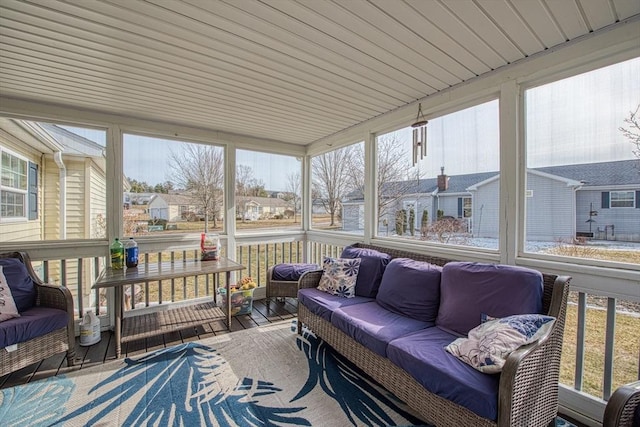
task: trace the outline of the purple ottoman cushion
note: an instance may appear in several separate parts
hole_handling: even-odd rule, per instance
[[[339,308],[373,301],[373,299],[371,298],[356,296],[352,298],[346,298],[339,296],[326,293],[315,288],[298,289],[298,303],[303,305],[313,313],[328,321],[331,321],[331,317],[334,311]]]
[[[396,258],[391,261],[386,268],[376,299],[377,303],[388,310],[414,319],[426,322],[434,322],[438,313],[438,309],[440,298],[441,267],[427,263],[406,258]]]
[[[282,281],[298,281],[301,275],[307,271],[320,270],[320,267],[316,264],[292,263],[284,263],[274,266],[272,273],[272,279]]]
[[[391,255],[371,249],[348,246],[343,249],[341,258],[360,258],[361,262],[355,289],[356,295],[367,297],[375,298],[383,276],[386,267],[391,259]]]
[[[364,346],[382,356],[386,357],[386,349],[389,342],[408,333],[423,329],[433,325],[433,322],[424,322],[406,317],[387,310],[374,301],[372,302],[344,307],[335,310],[331,319],[331,323]]]
[[[21,317],[15,318],[0,322],[0,349],[13,344],[24,342],[62,328],[66,327],[69,319],[67,312],[58,309],[46,307],[33,307],[21,313]]]
[[[486,314],[492,317],[503,317],[519,314],[541,314],[543,293],[543,279],[541,273],[527,268],[503,265],[463,262],[452,262],[445,265],[442,271],[441,295],[440,306],[436,322],[437,326],[462,336],[467,335],[470,330],[480,324],[482,314]]]
[[[387,357],[393,362],[404,369],[419,383],[425,387],[428,391],[467,408],[482,417],[493,420],[497,419],[499,375],[490,375],[482,373],[467,365],[445,351],[444,347],[454,340],[455,336],[437,327],[433,327],[408,334],[392,341],[387,348]]]
[[[3,272],[6,278],[17,308],[20,313],[34,306],[35,302],[36,294],[35,286],[29,274],[25,265],[18,258],[0,258],[0,265],[3,266]]]

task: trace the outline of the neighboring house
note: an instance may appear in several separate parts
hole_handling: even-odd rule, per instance
[[[106,234],[105,214],[106,210],[106,180],[104,147],[55,125],[3,118],[0,123],[0,235],[3,242],[36,241],[74,239],[105,238]],[[90,283],[98,274],[94,261],[89,258],[82,260],[82,278],[78,278],[79,271],[77,263],[68,263],[63,271],[59,263],[50,263],[47,270],[47,280],[52,283],[61,283],[65,280],[74,283]],[[74,304],[77,311],[80,306],[77,301],[81,298],[85,307],[91,306],[96,293],[86,286],[82,297],[77,295],[77,288],[70,289],[76,300]],[[42,266],[35,261],[34,268],[43,277]]]
[[[104,224],[101,220],[106,212],[105,159],[104,148],[94,142],[54,125],[9,119],[0,119],[0,149],[2,176],[0,187],[0,231],[3,241],[29,241],[96,238],[105,236]]]
[[[587,236],[599,239],[634,241],[640,242],[640,172],[637,161],[630,160],[574,165],[566,165],[531,169],[527,171],[527,240],[550,241],[559,238],[571,238],[575,236]],[[402,182],[404,194],[400,195],[396,187],[401,183],[387,183],[383,189],[383,196],[392,201],[380,216],[379,232],[395,231],[395,212],[401,209],[415,209],[415,229],[419,230],[423,209],[429,213],[429,222],[436,221],[439,209],[446,216],[463,220],[468,231],[474,237],[497,238],[499,219],[499,174],[495,172],[480,173],[446,177],[443,173],[436,178],[416,180],[409,184]],[[364,212],[362,194],[352,193],[343,203],[345,210],[343,225],[345,230],[362,229]],[[553,220],[548,216],[552,205],[554,215]]]
[[[150,219],[162,219],[170,222],[183,221],[187,220],[191,214],[202,214],[202,208],[194,202],[193,198],[189,196],[181,194],[165,194],[159,193],[152,196],[148,204],[148,211]]]
[[[278,216],[286,217],[288,216],[293,217],[293,205],[279,197],[265,197],[237,196],[236,203],[237,217],[242,219],[243,215],[245,220],[269,219]]]

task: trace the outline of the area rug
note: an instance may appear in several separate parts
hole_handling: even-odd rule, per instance
[[[184,344],[19,386],[0,390],[0,418],[3,426],[260,426],[371,426],[424,425],[396,398],[370,380],[307,330],[302,336],[296,335],[296,322],[286,321]]]

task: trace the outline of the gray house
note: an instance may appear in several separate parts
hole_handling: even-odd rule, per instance
[[[637,160],[607,162],[547,167],[528,170],[526,199],[527,207],[527,240],[543,241],[580,236],[602,239],[640,242],[640,171]],[[441,215],[459,219],[468,233],[474,237],[497,238],[499,218],[499,174],[495,172],[480,173],[452,176],[444,175],[444,169],[439,177],[412,181],[387,183],[383,189],[383,207],[380,211],[379,232],[384,233],[395,229],[395,213],[402,209],[415,211],[415,229],[419,230],[423,210],[428,210],[430,223]],[[343,228],[348,231],[362,229],[363,198],[361,193],[353,192],[343,201],[344,213]],[[549,217],[549,208],[553,204],[553,218]]]

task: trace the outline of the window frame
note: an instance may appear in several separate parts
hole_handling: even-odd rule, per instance
[[[2,203],[1,198],[3,193],[18,194],[22,196],[23,202],[22,206],[23,210],[23,216],[3,216],[1,206],[0,209],[0,222],[21,222],[29,220],[29,188],[30,190],[29,175],[30,162],[27,158],[12,151],[0,145],[0,176],[3,170],[2,157],[6,154],[24,163],[25,171],[24,178],[25,184],[25,188],[23,189],[7,186],[2,183],[2,179],[0,179],[0,204]]]
[[[609,192],[609,208],[614,209],[627,209],[631,208],[632,209],[636,208],[635,204],[636,200],[636,195],[635,191],[631,190],[613,190]],[[630,197],[631,205],[629,206],[614,206],[614,194],[620,194],[623,193],[628,193],[632,196]],[[616,202],[629,202],[629,199],[617,199]]]

